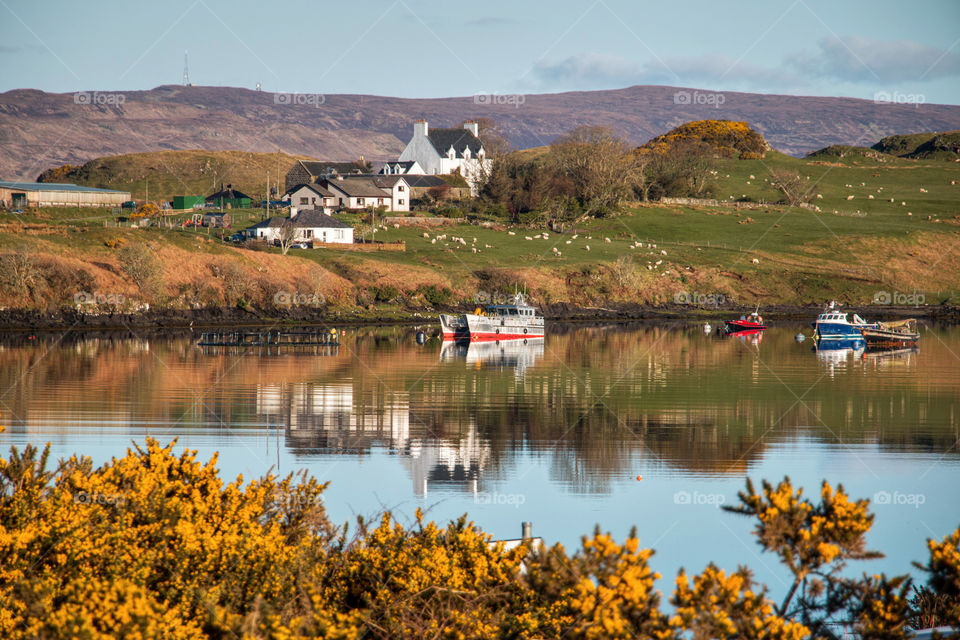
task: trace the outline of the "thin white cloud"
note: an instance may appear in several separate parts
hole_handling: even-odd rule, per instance
[[[797,54],[787,60],[787,66],[808,77],[832,78],[855,83],[883,81],[891,82],[932,80],[960,75],[960,53],[907,40],[891,41],[874,40],[853,36],[841,37],[830,37],[819,40],[819,50],[812,54]]]
[[[532,74],[538,84],[545,87],[609,88],[640,84],[715,84],[722,81],[730,84],[763,89],[800,83],[800,79],[791,73],[786,73],[781,69],[744,63],[725,56],[705,56],[693,58],[665,58],[663,62],[653,61],[638,63],[616,56],[589,53],[584,55],[570,57],[555,63],[542,62],[536,65]]]

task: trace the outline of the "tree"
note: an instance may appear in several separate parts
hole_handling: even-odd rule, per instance
[[[574,193],[583,210],[578,219],[604,214],[615,209],[633,193],[633,189],[641,181],[641,173],[636,154],[625,141],[615,135],[611,128],[587,126],[578,128],[552,142],[550,148],[554,170],[571,181]]]
[[[813,198],[816,186],[801,176],[797,171],[779,170],[771,170],[772,185],[783,194],[788,205],[793,206],[798,206],[805,203],[809,203]]]
[[[281,249],[282,255],[287,255],[288,251],[297,240],[300,231],[291,218],[285,218],[281,223],[277,229],[276,236],[277,241]]]
[[[120,249],[118,256],[121,268],[130,278],[146,299],[151,300],[158,298],[162,292],[163,284],[163,265],[152,249],[146,245],[128,245]]]

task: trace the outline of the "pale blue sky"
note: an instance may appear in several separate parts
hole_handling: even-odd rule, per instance
[[[0,0],[0,90],[31,88],[53,91],[145,89],[181,81],[184,49],[188,49],[193,84],[253,87],[260,82],[265,90],[329,93],[361,93],[410,97],[462,96],[480,93],[534,93],[658,84],[709,89],[872,98],[878,93],[921,96],[925,102],[960,104],[960,2],[949,0],[843,2],[838,0],[639,2],[635,0],[558,0],[548,3],[494,0],[473,3],[425,0],[366,0],[362,2],[173,0],[159,2]]]

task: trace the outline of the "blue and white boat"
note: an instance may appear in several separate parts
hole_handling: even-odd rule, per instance
[[[848,341],[865,345],[863,334],[863,329],[875,329],[877,324],[867,322],[857,314],[849,314],[835,309],[833,303],[822,312],[813,323],[814,335],[817,342],[832,341]],[[852,319],[847,318],[852,315]]]

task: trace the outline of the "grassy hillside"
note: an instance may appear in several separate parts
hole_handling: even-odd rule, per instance
[[[956,161],[960,156],[960,131],[941,132],[895,135],[883,138],[871,148],[884,153],[905,158]]]
[[[268,173],[271,186],[275,186],[279,177],[281,188],[285,174],[298,159],[313,159],[303,156],[291,156],[286,154],[225,151],[177,150],[119,155],[98,158],[81,165],[66,165],[46,170],[38,179],[45,182],[66,182],[95,187],[128,190],[136,200],[146,199],[148,194],[151,201],[169,200],[175,195],[208,195],[218,189],[220,184],[229,184],[255,198],[261,198],[265,195]]]
[[[562,235],[492,222],[435,228],[388,227],[376,230],[377,240],[405,240],[407,252],[370,254],[328,250],[294,250],[282,257],[277,249],[238,248],[216,240],[216,234],[161,227],[137,229],[104,226],[113,220],[101,210],[46,209],[28,219],[0,213],[0,257],[19,251],[42,263],[46,286],[35,285],[27,296],[0,273],[0,305],[41,307],[71,304],[74,291],[118,292],[132,299],[143,297],[121,268],[117,245],[151,248],[163,261],[164,290],[155,303],[183,306],[241,303],[269,307],[276,291],[319,292],[337,309],[429,311],[436,303],[473,300],[478,292],[511,292],[516,284],[526,287],[536,303],[569,302],[590,307],[619,302],[665,303],[686,295],[713,296],[741,304],[816,303],[829,299],[868,305],[881,291],[900,296],[919,294],[927,304],[960,300],[960,164],[918,160],[881,161],[867,157],[848,163],[796,158],[769,151],[764,159],[716,161],[715,191],[720,199],[775,203],[781,196],[770,184],[770,171],[793,169],[816,185],[818,212],[776,205],[753,205],[760,207],[636,205],[621,215],[587,222]],[[233,212],[239,227],[260,218],[260,211]]]

